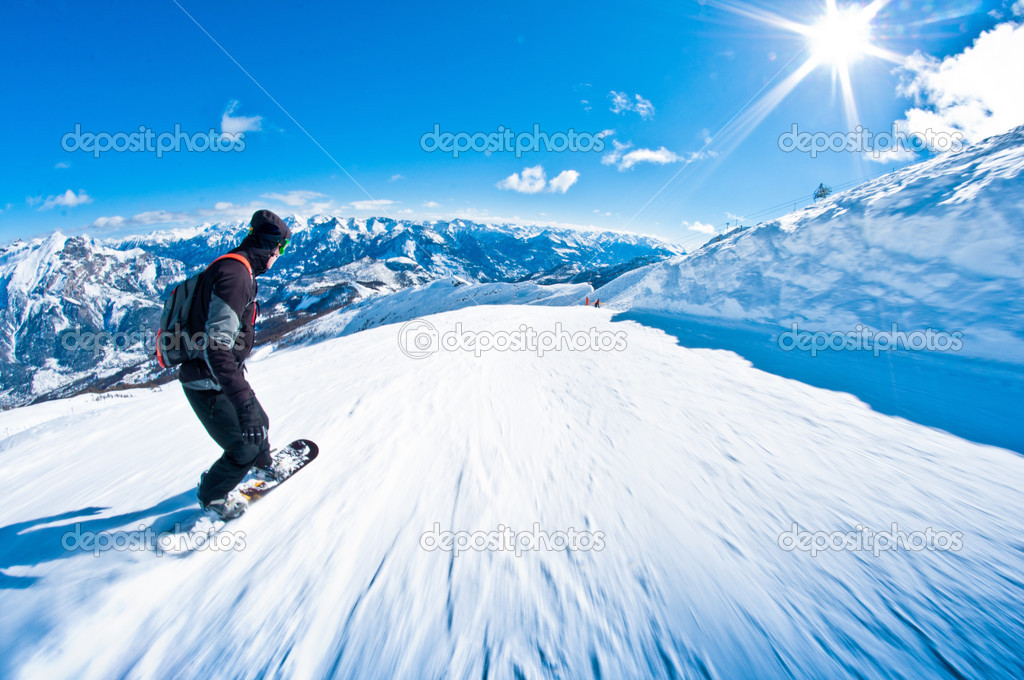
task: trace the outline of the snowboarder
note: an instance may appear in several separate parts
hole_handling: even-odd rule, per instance
[[[595,308],[599,308],[600,306],[600,300],[598,299],[596,299],[594,304]]]
[[[254,466],[271,474],[272,461],[268,438],[269,419],[244,376],[244,363],[253,346],[255,321],[258,314],[256,277],[269,270],[288,245],[291,233],[281,218],[270,210],[258,210],[252,217],[248,234],[228,256],[217,260],[202,274],[189,315],[189,328],[204,329],[206,342],[204,356],[181,364],[179,377],[190,405],[209,435],[223,450],[223,454],[201,477],[198,491],[199,505],[220,515],[226,507],[226,496]]]

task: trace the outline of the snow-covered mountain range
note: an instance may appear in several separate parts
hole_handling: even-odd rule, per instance
[[[9,407],[39,399],[116,386],[144,384],[162,377],[148,357],[163,295],[174,283],[197,271],[238,242],[245,233],[243,223],[204,225],[134,237],[100,239],[56,233],[46,238],[16,242],[0,249],[0,407]],[[287,218],[295,232],[288,252],[273,270],[261,278],[261,342],[268,342],[328,312],[389,293],[453,276],[470,283],[534,281],[534,285],[567,282],[601,285],[623,271],[677,254],[679,249],[653,238],[629,234],[509,225],[485,225],[460,220],[423,223],[376,218],[358,219],[321,216]]]

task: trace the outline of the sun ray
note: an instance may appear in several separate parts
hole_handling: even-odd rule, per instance
[[[720,131],[715,137],[717,156],[712,166],[716,165],[730,155],[749,135],[805,78],[820,65],[813,55],[791,74],[738,114],[727,127]]]
[[[864,7],[862,11],[868,21],[872,21],[879,13],[883,9],[892,1],[890,0],[873,0],[868,6]]]
[[[686,163],[645,202],[627,222],[625,226],[630,224],[660,195],[681,176],[690,175],[699,165],[704,171],[704,176],[709,175],[753,130],[788,94],[818,66],[814,57],[810,57],[793,73],[762,96],[758,92],[738,111],[723,126],[697,153],[705,153],[713,144],[716,148],[711,156],[712,160],[708,165]],[[762,89],[762,91],[800,56],[801,52],[795,55]]]
[[[852,87],[849,68],[846,64],[838,66],[839,77],[843,95],[845,116],[848,129],[852,131],[856,127],[859,122],[859,116]]]
[[[903,64],[907,60],[905,56],[874,44],[866,46],[864,54],[897,64]]]
[[[821,66],[831,68],[833,98],[841,97],[845,121],[851,131],[859,124],[859,113],[853,89],[851,67],[863,58],[870,57],[897,64],[905,63],[906,57],[874,43],[874,21],[893,0],[872,0],[866,5],[848,1],[841,5],[839,0],[823,0],[823,11],[813,24],[804,24],[740,0],[705,0],[707,5],[778,28],[803,38],[811,55],[799,68],[767,92],[755,94],[699,152],[708,151],[714,159],[700,166],[704,174],[709,174],[742,143],[757,126],[812,72]],[[691,175],[697,166],[685,163],[629,220],[628,225],[682,174]],[[788,63],[775,77],[788,67]]]
[[[803,35],[809,35],[810,27],[795,21],[784,18],[767,10],[741,2],[724,2],[720,0],[709,0],[707,4],[739,15],[748,17],[779,28]]]

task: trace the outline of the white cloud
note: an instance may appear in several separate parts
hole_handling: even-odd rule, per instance
[[[222,116],[221,127],[222,138],[236,139],[240,134],[252,131],[260,131],[262,128],[262,116],[231,116],[240,104],[237,100],[231,100],[228,105]]]
[[[202,208],[191,211],[152,210],[139,213],[127,218],[119,215],[109,216],[102,216],[93,221],[92,226],[99,228],[112,228],[146,226],[170,224],[194,224],[205,221],[239,221],[248,220],[249,216],[257,209],[265,207],[262,203],[258,205],[254,202],[247,206],[239,205],[229,202],[221,201],[215,203],[213,208]]]
[[[982,34],[962,53],[939,60],[918,52],[908,58],[903,68],[904,81],[899,88],[899,94],[914,98],[916,106],[905,113],[906,119],[897,123],[905,133],[925,133],[928,129],[941,134],[962,133],[968,142],[975,142],[1024,124],[1024,89],[1019,84],[1024,81],[1024,25],[1008,21]],[[1019,0],[1013,7],[1013,12],[1024,14],[1024,0]]]
[[[655,109],[651,101],[646,99],[639,94],[635,94],[632,100],[626,92],[618,92],[613,90],[608,95],[612,103],[610,110],[614,113],[618,114],[631,111],[635,112],[645,119],[652,117],[655,113]]]
[[[66,169],[71,167],[71,166],[70,162],[59,162],[54,165],[55,169]]]
[[[613,149],[602,156],[601,163],[607,165],[615,165],[620,161],[625,151],[632,147],[632,142],[622,143],[617,140],[612,140]]]
[[[424,203],[423,202],[423,207],[428,208],[441,208],[440,204],[434,201],[428,201]]]
[[[262,198],[279,201],[290,207],[302,207],[309,203],[319,199],[327,198],[326,195],[318,192],[305,190],[294,190],[284,193],[268,193],[262,194]]]
[[[683,161],[683,157],[678,155],[663,146],[656,150],[646,149],[636,149],[623,155],[618,167],[622,170],[628,169],[639,163],[651,163],[663,165]]]
[[[496,184],[499,189],[516,191],[520,193],[533,194],[543,191],[546,185],[546,177],[542,165],[537,165],[523,170],[522,175],[514,173]]]
[[[93,226],[101,228],[116,228],[124,225],[128,222],[123,216],[113,216],[107,217],[103,216],[98,218],[93,222]]]
[[[349,206],[340,206],[319,192],[298,190],[284,193],[270,193],[261,195],[260,199],[239,205],[229,201],[217,201],[210,207],[204,207],[186,211],[160,210],[153,210],[140,213],[128,218],[116,215],[100,217],[93,222],[93,226],[100,228],[136,227],[167,224],[172,225],[184,224],[188,225],[206,222],[247,222],[254,211],[270,207],[283,216],[285,212],[276,204],[280,204],[293,210],[292,214],[337,214]]]
[[[29,199],[29,205],[36,205],[40,204],[39,211],[49,210],[59,206],[61,207],[72,208],[79,205],[91,203],[93,199],[82,189],[76,194],[73,190],[69,189],[63,193],[47,197],[45,200],[40,197],[33,197]]]
[[[571,186],[576,183],[580,174],[574,170],[565,170],[548,182],[542,165],[525,168],[521,173],[515,173],[495,184],[499,189],[515,191],[519,193],[534,194],[545,191],[549,192],[566,193]]]
[[[1024,0],[1017,0],[1012,7],[1012,11],[1015,16],[1024,16]]]
[[[549,190],[558,193],[566,193],[570,187],[578,181],[579,173],[574,170],[566,170],[550,180],[549,185]]]
[[[716,233],[716,229],[714,226],[697,221],[693,222],[684,221],[682,225],[690,230],[708,235],[712,235]]]
[[[391,182],[395,182],[406,178],[403,175],[399,174],[395,174],[390,177],[388,181]]]
[[[609,93],[609,97],[612,101],[611,111],[617,114],[631,109],[631,102],[628,96],[624,93],[618,92],[613,90]]]
[[[612,139],[613,149],[602,156],[601,163],[607,165],[615,165],[620,171],[624,171],[642,163],[649,163],[661,165],[680,162],[689,163],[702,159],[709,155],[715,155],[715,152],[692,152],[687,155],[676,154],[663,146],[657,149],[641,148],[630,150],[633,146],[631,142],[623,143]]]
[[[409,208],[405,208],[405,209],[400,210],[399,209],[398,214],[402,214],[409,215],[414,214],[413,210]]]
[[[294,190],[285,192],[262,193],[261,198],[282,203],[293,211],[305,214],[325,214],[338,210],[339,206],[325,194],[319,192],[307,190]],[[250,212],[257,209],[267,207],[253,202],[247,207],[237,206],[243,213],[246,209]]]
[[[163,210],[157,210],[155,211],[148,211],[134,215],[130,221],[132,224],[141,225],[147,225],[168,223],[185,222],[193,220],[192,216],[187,213],[181,212],[174,212]]]
[[[358,211],[371,211],[385,208],[390,205],[394,205],[395,201],[384,199],[376,199],[370,200],[353,201],[351,205],[352,209]]]
[[[606,138],[614,136],[616,131],[613,129],[605,129],[598,132],[596,136],[602,138]]]

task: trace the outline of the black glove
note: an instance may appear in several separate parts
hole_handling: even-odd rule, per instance
[[[246,444],[253,445],[260,445],[267,438],[269,422],[267,416],[254,395],[239,407],[237,413],[242,437]]]

